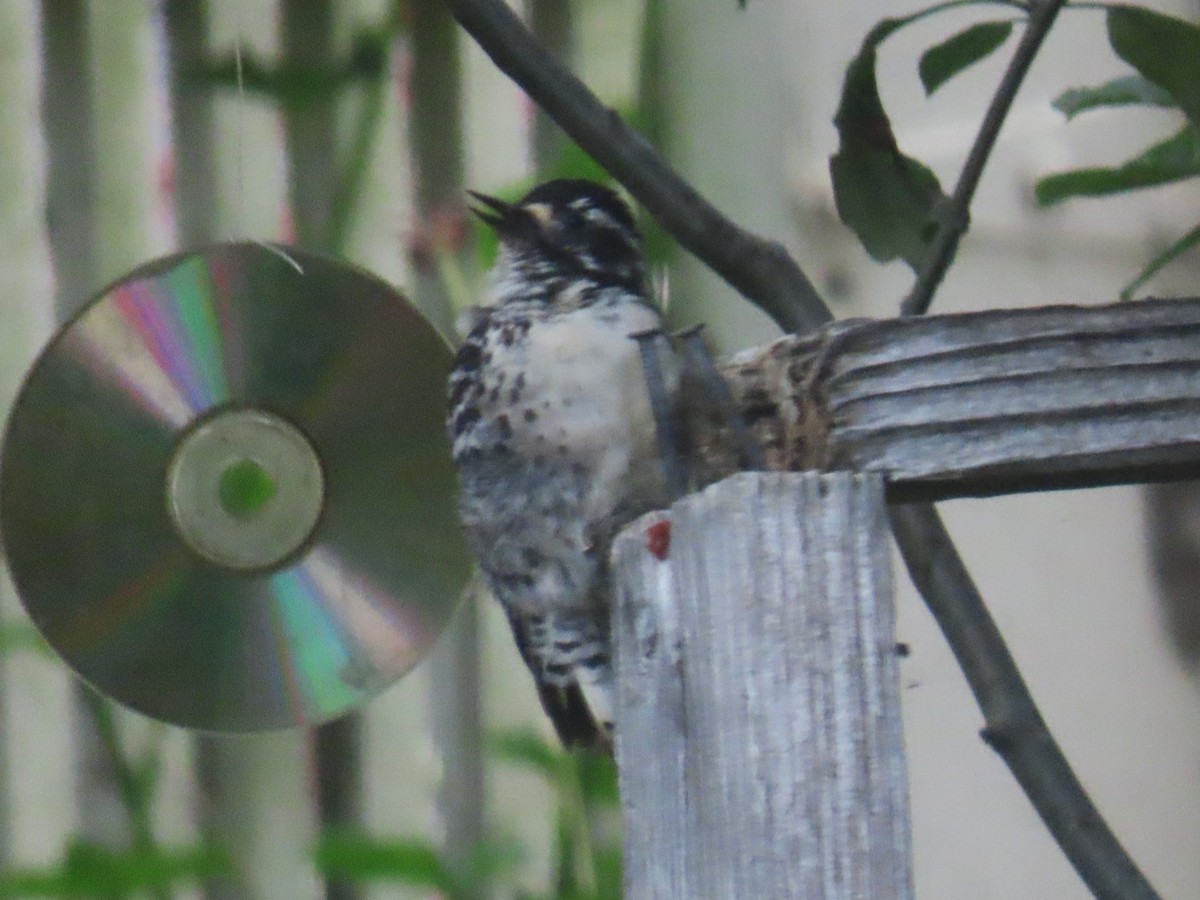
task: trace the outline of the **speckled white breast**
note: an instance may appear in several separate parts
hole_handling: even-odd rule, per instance
[[[642,304],[624,303],[612,306],[591,306],[562,313],[531,328],[523,340],[493,350],[492,367],[525,373],[522,388],[508,414],[512,432],[512,449],[524,457],[563,458],[586,468],[591,486],[586,518],[593,519],[608,515],[615,504],[641,490],[656,490],[660,480],[654,424],[637,343],[629,335],[660,326],[658,314]]]

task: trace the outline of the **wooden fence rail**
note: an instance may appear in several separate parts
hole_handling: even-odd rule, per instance
[[[873,471],[885,474],[890,499],[936,499],[1197,476],[1200,471],[1200,298],[1186,298],[1089,307],[1051,306],[898,319],[842,321],[804,338],[790,336],[735,356],[723,366],[735,398],[767,447],[771,468]],[[713,459],[717,471],[733,466],[728,458]]]

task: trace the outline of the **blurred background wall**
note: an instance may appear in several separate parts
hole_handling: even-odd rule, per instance
[[[461,227],[463,187],[509,192],[563,161],[563,142],[431,0],[190,0],[44,0],[0,5],[0,405],[10,402],[25,368],[55,325],[112,279],[171,248],[239,237],[291,241],[342,255],[404,288],[445,327],[454,318],[443,263],[474,286],[481,263]],[[1105,815],[1164,897],[1200,896],[1200,686],[1185,624],[1200,592],[1200,509],[1179,485],[1150,496],[1134,486],[945,504],[948,523],[1056,736]],[[232,849],[239,871],[175,895],[280,898],[357,895],[356,886],[320,883],[311,850],[324,826],[343,821],[383,836],[421,836],[463,859],[483,833],[503,833],[524,850],[509,882],[544,889],[556,831],[553,790],[531,772],[498,762],[481,747],[481,735],[512,726],[548,733],[501,616],[489,600],[467,604],[431,659],[356,717],[322,732],[243,737],[196,736],[117,710],[115,727],[127,758],[160,760],[149,820],[163,845],[188,846],[206,837]],[[841,315],[892,315],[911,280],[902,264],[874,265],[835,216],[826,167],[837,140],[831,123],[845,66],[880,13],[878,3],[799,4],[781,0],[668,2],[624,0],[530,0],[528,17],[606,100],[628,111],[640,98],[643,123],[686,176],[738,222],[787,243]],[[1096,12],[1063,14],[1010,117],[973,209],[973,225],[934,309],[1107,302],[1165,239],[1192,226],[1197,194],[1189,185],[1039,211],[1031,201],[1033,179],[1052,170],[1124,159],[1167,120],[1162,112],[1099,113],[1068,128],[1048,103],[1064,86],[1099,82],[1116,74]],[[980,716],[934,624],[905,583],[899,597],[907,740],[911,758],[918,892],[923,899],[1087,896],[1000,761],[979,739]],[[31,639],[10,584],[0,586],[6,637],[0,668],[0,849],[6,869],[61,866],[69,838],[120,849],[132,838],[120,772],[83,689]],[[979,16],[967,11],[905,31],[881,52],[880,86],[901,144],[952,184],[1003,63],[1003,52],[925,99],[914,71],[919,52]],[[770,338],[771,325],[693,260],[670,255],[671,315],[681,324],[705,320],[725,350]],[[346,60],[363,67],[341,91],[301,88],[287,74],[332,72]],[[1196,259],[1177,264],[1154,284],[1161,293],[1196,293]],[[338,167],[355,164],[361,181],[350,208],[338,207]],[[369,897],[429,896],[429,890],[378,882]],[[1193,2],[1151,3],[1179,15],[1195,15]],[[362,39],[386,34],[378,60]],[[896,0],[889,16],[918,8]]]

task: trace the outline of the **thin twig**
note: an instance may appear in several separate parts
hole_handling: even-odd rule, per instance
[[[454,16],[498,66],[529,94],[561,128],[624,185],[655,219],[683,246],[789,332],[809,331],[832,318],[815,288],[780,243],[750,234],[729,221],[663,160],[648,142],[595,97],[588,88],[537,43],[513,12],[500,0],[443,0]]]
[[[1065,0],[1030,0],[1028,20],[1020,41],[989,105],[952,195],[939,213],[939,226],[923,259],[921,267],[912,289],[901,305],[902,315],[920,315],[927,310],[937,289],[955,257],[960,240],[969,227],[969,209],[984,168],[1017,93],[1031,65],[1060,10],[1065,4]]]
[[[1094,807],[1040,715],[991,615],[932,505],[901,505],[889,507],[892,529],[911,577],[932,611],[973,691],[986,722],[982,737],[1002,757],[1050,831],[1096,898],[1129,899],[1158,897]]]
[[[607,110],[586,87],[546,55],[501,0],[444,0],[454,16],[496,63],[638,199],[675,238],[788,331],[809,331],[833,318],[815,290],[782,246],[748,235],[710,206],[638,135]],[[981,709],[997,711],[1000,697],[1008,710],[1038,712],[993,623],[986,641],[962,626],[966,623],[991,623],[990,616],[932,505],[900,507],[892,522],[901,551],[912,564],[921,593],[951,645]],[[1005,760],[1081,878],[1102,897],[1156,897],[1082,789],[1043,723],[1037,740],[1023,741]],[[1005,719],[989,724],[987,735],[997,749],[1011,733]],[[1031,13],[1031,30],[1034,17],[1062,7],[1062,0],[1051,0]],[[969,637],[978,643],[960,647]]]

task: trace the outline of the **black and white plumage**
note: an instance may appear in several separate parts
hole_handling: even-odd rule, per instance
[[[588,181],[560,180],[542,184],[513,205],[475,193],[482,206],[475,212],[497,230],[501,247],[491,278],[489,304],[476,311],[450,376],[448,429],[461,482],[460,513],[484,578],[508,616],[519,649],[533,676],[543,705],[565,745],[608,746],[611,741],[613,673],[609,639],[610,591],[607,556],[612,537],[623,524],[666,500],[652,417],[637,346],[630,335],[660,327],[660,314],[649,301],[641,240],[628,207],[613,191]]]

